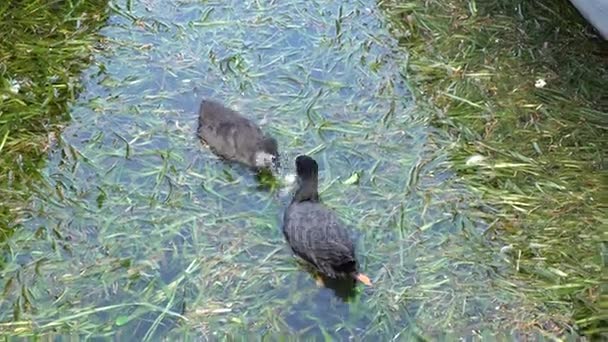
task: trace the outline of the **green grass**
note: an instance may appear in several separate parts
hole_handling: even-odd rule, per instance
[[[303,0],[285,2],[168,0],[144,2],[112,1],[110,17],[98,36],[95,30],[105,17],[101,3],[89,8],[82,2],[30,2],[36,11],[6,6],[1,29],[23,35],[21,45],[48,46],[63,52],[41,62],[25,49],[3,49],[2,63],[22,59],[23,71],[2,76],[10,80],[36,77],[31,103],[25,93],[8,93],[2,104],[2,120],[13,117],[3,134],[3,167],[12,170],[13,176],[0,175],[0,191],[11,196],[0,214],[11,229],[1,240],[0,335],[46,338],[63,334],[131,340],[260,336],[368,340],[547,337],[553,340],[583,333],[600,335],[603,324],[600,294],[601,275],[602,175],[605,146],[601,87],[605,79],[597,44],[583,40],[582,22],[571,9],[522,6],[515,16],[510,3],[384,1],[377,10],[375,2],[325,3]],[[345,302],[328,289],[318,289],[307,270],[295,261],[278,229],[282,211],[290,196],[281,189],[265,188],[245,169],[218,161],[196,138],[196,110],[202,96],[216,98],[256,120],[280,142],[284,174],[293,171],[293,158],[300,153],[311,153],[320,164],[321,199],[338,212],[357,234],[361,264],[376,286],[358,289]],[[477,153],[487,158],[482,165],[465,165]],[[572,54],[558,54],[570,43],[583,49]],[[59,73],[61,87],[42,82]],[[19,156],[32,167],[23,169],[12,161]],[[41,28],[35,36],[27,36],[27,24]],[[533,87],[539,77],[548,82],[544,89]],[[74,18],[90,18],[76,29]],[[55,127],[53,145],[46,140]],[[59,98],[48,95],[58,87]]]
[[[556,0],[547,2],[477,1],[428,1],[423,5],[417,2],[383,1],[382,5],[394,24],[394,33],[411,55],[406,66],[419,101],[430,104],[430,112],[434,113],[433,125],[449,132],[454,144],[450,152],[453,167],[472,191],[479,194],[492,209],[479,212],[482,217],[493,225],[485,234],[500,244],[513,246],[509,253],[514,277],[526,283],[526,300],[531,305],[544,305],[546,309],[543,315],[526,323],[532,325],[558,318],[565,325],[575,325],[591,337],[606,333],[605,294],[600,285],[605,282],[606,238],[606,163],[608,116],[608,66],[606,62],[607,44],[585,27],[585,22],[567,1]],[[476,155],[487,158],[476,166],[466,166],[467,159]],[[541,78],[547,84],[543,87],[534,86]]]
[[[0,4],[0,34],[3,38],[0,42],[0,197],[4,199],[0,205],[0,229],[6,234],[14,224],[14,213],[20,210],[24,201],[29,197],[28,188],[37,177],[38,172],[45,164],[46,154],[62,126],[70,117],[69,108],[81,89],[80,73],[90,62],[97,38],[94,33],[106,20],[106,0],[84,1],[33,0],[29,1],[5,1]]]

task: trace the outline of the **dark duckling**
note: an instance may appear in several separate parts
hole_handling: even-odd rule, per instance
[[[366,275],[359,273],[354,245],[347,230],[340,221],[334,212],[329,209],[320,202],[318,191],[318,166],[315,160],[305,155],[300,155],[295,160],[299,186],[290,204],[284,214],[283,233],[293,252],[312,265],[329,278],[347,278],[356,279],[367,285],[371,286],[371,281]]]
[[[214,153],[225,159],[238,162],[256,170],[277,168],[279,159],[277,141],[272,137],[263,133],[261,129],[251,121],[233,110],[213,100],[202,100],[199,111],[199,120],[198,135],[210,148]]]

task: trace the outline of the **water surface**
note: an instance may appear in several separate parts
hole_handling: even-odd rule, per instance
[[[472,198],[459,189],[427,118],[414,107],[402,68],[407,57],[388,33],[387,24],[373,1],[333,2],[301,1],[194,1],[157,0],[133,3],[130,12],[124,2],[119,2],[102,33],[106,41],[83,76],[85,91],[71,109],[71,119],[50,155],[44,178],[31,201],[30,216],[23,218],[23,229],[12,238],[7,265],[1,275],[10,282],[0,306],[1,321],[20,320],[34,322],[41,329],[59,328],[96,336],[111,335],[123,340],[187,334],[210,338],[221,335],[260,334],[299,334],[310,337],[331,336],[350,339],[397,338],[423,331],[442,331],[454,322],[466,335],[508,301],[491,288],[501,265],[479,236],[484,227],[465,215]],[[280,233],[280,216],[290,197],[279,191],[262,189],[247,168],[221,162],[198,141],[196,134],[197,107],[203,97],[215,98],[249,116],[278,139],[282,155],[282,175],[292,172],[295,155],[309,152],[320,164],[321,198],[351,226],[357,239],[361,265],[376,285],[372,288],[357,287],[356,293],[345,299],[331,289],[317,287],[312,276],[293,258]]]

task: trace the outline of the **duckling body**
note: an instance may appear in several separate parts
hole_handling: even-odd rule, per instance
[[[215,154],[225,159],[241,163],[255,169],[270,168],[276,166],[278,159],[278,148],[276,140],[262,131],[257,125],[237,112],[213,100],[203,100],[200,106],[198,123],[198,135],[210,148]]]
[[[347,230],[334,212],[321,203],[318,194],[318,167],[316,161],[308,156],[303,155],[296,158],[296,166],[299,183],[299,187],[284,214],[283,233],[294,254],[308,262],[329,278],[338,278],[351,277],[359,280],[367,285],[372,285],[368,277],[358,272],[358,265],[354,245]]]

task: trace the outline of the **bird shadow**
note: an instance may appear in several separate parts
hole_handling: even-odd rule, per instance
[[[343,302],[347,303],[351,301],[356,297],[357,293],[356,288],[357,283],[354,279],[344,278],[339,278],[335,279],[322,276],[323,282],[324,287],[329,289],[333,291],[336,297],[340,298]]]
[[[347,303],[351,302],[357,295],[357,283],[355,279],[347,278],[330,278],[319,272],[311,265],[302,260],[298,259],[297,262],[305,272],[306,271],[316,282],[319,278],[322,282],[322,285],[317,282],[317,286],[326,288],[332,291],[336,297]]]

